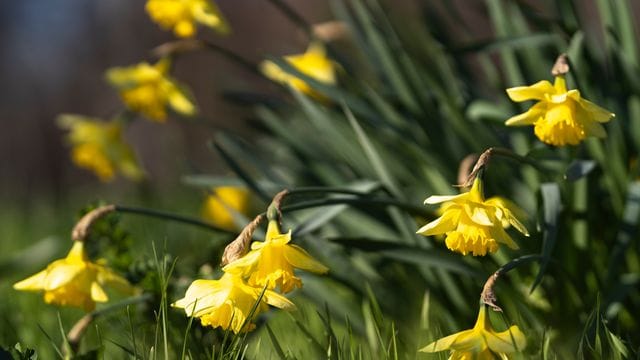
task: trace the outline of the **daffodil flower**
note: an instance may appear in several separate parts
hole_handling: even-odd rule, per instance
[[[49,304],[65,306],[81,307],[87,312],[93,310],[97,302],[108,302],[108,297],[104,289],[105,286],[112,287],[127,294],[133,292],[133,288],[127,280],[103,265],[89,261],[84,249],[84,243],[76,240],[71,250],[65,258],[54,261],[44,270],[13,285],[14,289],[26,291],[44,291],[44,301]]]
[[[169,59],[165,58],[152,65],[144,62],[128,67],[117,67],[108,70],[106,74],[108,82],[118,90],[123,101],[128,108],[156,121],[163,122],[167,116],[167,106],[183,116],[191,116],[196,114],[196,107],[184,89],[168,76],[170,64]]]
[[[606,137],[606,132],[601,124],[609,121],[616,115],[581,97],[578,89],[567,90],[564,76],[556,76],[553,86],[548,80],[541,81],[531,86],[524,86],[507,89],[507,93],[511,100],[518,102],[530,100],[537,100],[538,102],[526,112],[515,116],[506,121],[507,126],[519,126],[534,125],[535,135],[543,142],[555,146],[576,145],[588,136],[601,137]]]
[[[487,306],[482,304],[475,326],[471,329],[462,331],[445,337],[434,342],[421,349],[419,351],[432,353],[447,350],[451,351],[449,360],[457,360],[474,359],[479,360],[508,359],[508,354],[521,351],[526,347],[526,339],[524,335],[516,325],[512,326],[508,329],[502,332],[497,332],[493,330],[490,320],[487,314]]]
[[[205,0],[148,0],[145,8],[151,19],[163,28],[168,30],[172,29],[175,35],[182,38],[186,38],[194,36],[196,32],[196,24],[200,24],[224,34],[228,33],[230,30],[228,25],[215,3]]]
[[[294,267],[316,273],[328,273],[328,268],[314,259],[303,249],[297,245],[289,244],[291,240],[291,231],[281,235],[277,221],[270,219],[264,243],[257,241],[252,243],[250,252],[240,258],[225,266],[223,270],[230,273],[237,273],[244,277],[248,277],[248,284],[259,287],[265,286],[269,289],[278,289],[283,293],[287,293],[302,286],[301,279],[294,275]]]
[[[122,134],[122,124],[116,121],[107,122],[74,115],[61,115],[58,122],[60,126],[70,131],[68,139],[72,146],[71,154],[73,162],[78,166],[92,171],[103,181],[111,181],[115,176],[116,172],[119,172],[128,178],[134,180],[140,180],[145,176],[138,163],[130,146],[123,141]]]
[[[240,186],[222,186],[214,188],[212,193],[206,198],[202,211],[203,217],[222,229],[233,230],[237,228],[236,224],[234,220],[233,211],[244,215],[248,215],[249,207],[249,192],[247,188]]]
[[[482,189],[482,181],[477,176],[470,191],[454,196],[431,196],[425,200],[425,204],[434,204],[443,203],[439,211],[443,215],[419,229],[417,233],[427,236],[442,234],[446,234],[445,244],[450,250],[458,252],[464,255],[470,253],[475,256],[497,251],[498,243],[502,243],[513,249],[518,249],[518,246],[506,232],[506,228],[513,226],[525,236],[529,235],[527,230],[514,214],[520,211],[506,199],[495,197],[485,200]]]
[[[269,305],[284,309],[294,309],[295,305],[283,296],[271,290],[260,288],[247,285],[241,277],[233,274],[226,273],[218,280],[195,280],[186,291],[185,297],[172,304],[173,307],[184,309],[187,316],[199,318],[203,326],[220,327],[224,329],[230,329],[235,333],[252,330],[256,325],[246,320],[250,315],[254,317],[267,310]],[[255,305],[255,310],[252,315],[251,311]]]
[[[284,60],[290,64],[297,70],[306,75],[322,83],[333,85],[336,81],[335,65],[326,55],[325,47],[319,42],[312,42],[304,54],[285,56]],[[324,96],[314,90],[303,80],[282,70],[278,65],[271,61],[267,60],[260,63],[260,69],[265,76],[277,82],[286,84],[306,94],[321,98]]]

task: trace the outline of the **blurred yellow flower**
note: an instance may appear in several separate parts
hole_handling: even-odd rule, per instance
[[[284,294],[302,286],[301,280],[294,275],[294,268],[297,268],[317,273],[326,273],[329,269],[314,259],[303,249],[297,245],[289,244],[291,240],[291,231],[281,235],[277,221],[270,219],[267,230],[265,242],[254,241],[251,246],[252,250],[241,258],[234,261],[223,268],[225,272],[240,274],[244,277],[248,277],[248,283],[253,286],[262,287],[266,285],[268,289],[278,289]]]
[[[117,171],[125,176],[133,180],[139,180],[143,178],[144,174],[139,165],[130,146],[123,141],[122,134],[122,125],[116,121],[107,122],[75,115],[62,115],[57,119],[60,126],[70,131],[68,139],[72,146],[71,154],[73,162],[78,166],[92,171],[103,181],[109,181],[113,179]]]
[[[304,54],[285,56],[284,60],[291,64],[295,69],[308,76],[320,82],[332,85],[336,83],[335,65],[326,55],[325,49],[322,43],[318,42],[312,42]],[[313,96],[323,98],[321,94],[314,90],[303,80],[284,71],[280,66],[269,60],[265,60],[260,65],[260,69],[265,76],[277,82],[286,84],[302,92]]]
[[[199,318],[203,326],[220,327],[224,329],[230,329],[235,333],[252,330],[256,325],[246,319],[251,315],[253,319],[261,313],[267,311],[269,305],[284,309],[294,309],[295,305],[283,296],[271,290],[265,290],[262,297],[263,288],[254,287],[246,284],[241,277],[226,272],[219,280],[195,280],[186,291],[185,297],[172,304],[172,307],[183,308],[187,316]],[[253,308],[258,301],[255,312],[251,314]]]
[[[28,291],[44,291],[44,299],[46,303],[67,306],[81,307],[87,312],[94,309],[96,302],[108,302],[108,297],[103,287],[108,286],[125,293],[133,293],[133,288],[126,279],[118,275],[108,268],[100,264],[89,261],[84,249],[84,243],[80,241],[75,241],[71,250],[65,258],[54,261],[44,270],[28,278],[13,285],[14,289]]]
[[[486,313],[488,306],[482,304],[475,326],[472,329],[466,330],[447,336],[432,343],[421,349],[419,351],[432,353],[447,350],[451,351],[449,359],[455,360],[474,359],[480,360],[509,359],[508,354],[521,351],[526,347],[526,338],[519,328],[515,325],[502,332],[495,332],[492,327],[490,320]]]
[[[431,235],[446,234],[445,243],[449,249],[464,254],[471,253],[475,256],[497,251],[499,242],[517,250],[518,246],[504,230],[511,225],[526,236],[530,235],[527,230],[514,214],[521,211],[507,200],[496,196],[485,201],[482,189],[482,181],[477,176],[470,191],[454,196],[431,196],[425,200],[425,204],[434,204],[443,203],[439,211],[442,215],[437,219],[420,228],[417,233],[427,236]]]
[[[170,65],[170,59],[164,58],[153,65],[143,62],[133,66],[112,68],[107,71],[106,76],[109,83],[120,91],[120,96],[127,107],[133,111],[139,112],[150,119],[162,122],[167,118],[166,110],[167,106],[183,116],[191,116],[196,114],[196,107],[184,89],[168,76]]]
[[[174,34],[179,37],[185,38],[194,36],[196,32],[196,23],[206,26],[219,32],[225,34],[230,30],[228,25],[215,3],[205,0],[148,0],[145,7],[147,12],[153,21],[157,23],[164,29],[173,29]]]
[[[244,215],[248,215],[250,200],[250,194],[247,188],[240,186],[222,186],[214,188],[212,193],[207,196],[202,211],[203,217],[208,220],[213,224],[223,229],[230,230],[236,230],[238,227],[234,221],[233,211]]]
[[[528,100],[538,100],[538,102],[526,112],[515,116],[506,121],[507,126],[517,126],[534,125],[534,131],[537,137],[545,143],[556,146],[571,145],[578,145],[586,136],[606,137],[606,132],[601,124],[610,121],[614,114],[582,98],[578,89],[567,90],[564,76],[556,76],[553,86],[548,80],[541,81],[531,86],[524,86],[507,89],[507,94],[513,101],[520,102]]]

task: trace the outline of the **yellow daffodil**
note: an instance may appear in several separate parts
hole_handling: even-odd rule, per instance
[[[62,115],[59,119],[59,125],[70,131],[68,139],[72,146],[72,160],[77,166],[91,170],[103,181],[112,181],[117,171],[133,180],[139,180],[143,178],[144,174],[139,165],[130,146],[123,141],[122,134],[122,125],[116,121],[106,122],[74,115]]]
[[[185,38],[194,36],[196,32],[196,23],[203,25],[222,33],[228,33],[229,29],[228,24],[215,4],[207,0],[148,0],[145,8],[151,19],[165,29],[172,29],[175,35],[179,37]]]
[[[44,270],[24,280],[13,285],[14,289],[28,291],[43,291],[45,303],[67,306],[81,307],[86,311],[94,310],[96,302],[108,302],[108,297],[103,287],[108,286],[113,287],[121,292],[130,293],[133,289],[126,279],[118,275],[103,265],[89,261],[85,251],[83,242],[75,241],[71,250],[65,258],[54,261]]]
[[[441,216],[437,219],[420,228],[417,233],[427,236],[431,235],[446,234],[446,244],[449,249],[464,254],[471,253],[475,256],[497,251],[499,243],[503,243],[513,249],[518,249],[517,245],[506,232],[505,229],[512,225],[527,237],[528,231],[521,222],[514,216],[514,212],[521,212],[507,200],[496,196],[485,201],[482,189],[482,182],[477,176],[470,191],[454,196],[431,196],[425,200],[425,204],[435,204],[442,203],[440,210]]]
[[[195,280],[186,291],[185,297],[175,302],[172,306],[184,309],[187,316],[199,318],[202,325],[230,329],[235,333],[252,330],[256,325],[246,320],[250,315],[254,317],[263,312],[268,310],[268,304],[283,309],[292,309],[296,306],[283,296],[271,290],[265,290],[262,297],[263,288],[254,287],[246,284],[241,277],[233,274],[226,273],[218,280]],[[259,302],[253,314],[250,313],[258,300]]]
[[[487,314],[487,305],[482,305],[475,325],[472,329],[466,330],[447,336],[432,343],[421,349],[419,351],[432,353],[447,350],[451,351],[449,359],[454,360],[463,360],[468,359],[480,360],[509,359],[508,354],[521,351],[526,347],[526,339],[524,335],[516,325],[511,326],[510,328],[502,332],[495,332],[492,327],[490,320]]]
[[[223,229],[232,230],[237,229],[233,214],[234,211],[244,215],[248,215],[249,208],[250,194],[247,188],[240,186],[222,186],[214,189],[212,193],[207,196],[202,212],[204,218],[210,221],[215,225]]]
[[[248,277],[248,283],[253,286],[261,287],[265,286],[269,289],[278,289],[283,293],[287,293],[302,286],[301,280],[294,275],[294,268],[297,268],[317,273],[326,273],[328,268],[314,259],[303,249],[298,246],[289,243],[291,239],[291,231],[281,235],[277,221],[269,220],[265,242],[252,242],[251,251],[242,257],[225,266],[222,270],[232,273],[239,273],[244,277]]]
[[[326,52],[322,43],[316,42],[312,42],[304,54],[285,56],[284,60],[291,64],[295,69],[308,76],[320,82],[332,85],[336,83],[335,64],[326,56]],[[313,96],[323,98],[321,94],[311,88],[306,82],[299,78],[286,72],[279,66],[273,62],[267,60],[260,63],[260,69],[265,76],[277,82],[286,84],[302,92]]]
[[[567,90],[564,76],[556,76],[553,86],[549,81],[541,81],[531,86],[514,87],[507,90],[507,94],[513,101],[520,102],[528,100],[538,100],[536,104],[526,112],[515,116],[506,121],[507,126],[517,126],[534,125],[534,131],[537,137],[545,143],[556,146],[571,145],[578,145],[586,136],[605,137],[606,133],[601,123],[610,121],[614,114],[582,98],[578,89]]]
[[[107,71],[106,76],[110,84],[119,90],[122,100],[129,109],[140,113],[152,120],[163,122],[167,116],[167,106],[183,116],[193,116],[196,112],[196,107],[184,89],[168,76],[170,61],[165,58],[153,65],[143,62],[133,66],[112,68]]]

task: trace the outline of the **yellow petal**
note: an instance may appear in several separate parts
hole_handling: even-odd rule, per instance
[[[18,282],[13,285],[13,288],[17,290],[21,290],[38,291],[44,289],[45,285],[45,281],[47,276],[47,270],[43,270],[32,276],[24,280]]]
[[[460,210],[456,209],[450,209],[446,211],[442,216],[420,228],[417,233],[427,236],[446,233],[455,229],[459,218]]]
[[[602,123],[610,121],[615,115],[607,110],[589,101],[583,99],[578,103],[584,110],[588,112],[592,120]]]
[[[451,346],[455,343],[457,338],[461,335],[465,335],[473,332],[473,330],[465,330],[445,337],[437,340],[419,350],[419,351],[432,353],[451,349]]]
[[[294,244],[285,246],[284,251],[284,257],[293,267],[316,273],[323,274],[328,272],[329,268],[319,262],[311,257],[305,250]]]
[[[289,310],[293,310],[297,307],[292,302],[285,297],[275,292],[270,290],[266,290],[262,298],[269,304],[273,306],[282,309]]]
[[[168,92],[168,99],[169,103],[173,110],[183,115],[190,116],[195,115],[196,111],[195,105],[191,102],[185,94],[176,87],[175,86]]]
[[[493,226],[494,224],[486,209],[483,207],[472,204],[466,203],[463,207],[468,217],[475,223],[480,225],[489,226]]]
[[[108,301],[108,297],[104,290],[100,285],[98,282],[92,282],[91,287],[91,299],[96,302],[106,302]]]
[[[468,193],[461,193],[463,194],[453,195],[433,195],[424,200],[424,204],[436,204],[444,202],[460,200],[468,196]]]
[[[507,120],[506,119],[505,125],[510,126],[519,126],[532,125],[542,117],[543,117],[546,108],[546,104],[541,102],[533,106],[527,111],[518,115],[514,116]]]
[[[497,353],[508,353],[522,351],[526,345],[526,339],[524,335],[517,326],[513,325],[509,329],[499,333],[496,333],[492,331],[485,331],[484,334],[488,345],[491,350]]]
[[[553,86],[549,81],[544,80],[530,86],[523,86],[511,88],[506,90],[508,95],[512,100],[516,102],[520,102],[528,100],[541,100],[545,99],[545,94],[555,94],[555,90]]]
[[[72,281],[85,269],[85,265],[69,264],[66,263],[62,260],[60,260],[55,262],[50,265],[46,280],[44,285],[44,290],[53,290],[66,284]]]
[[[253,250],[240,258],[235,260],[229,264],[223,267],[223,271],[229,273],[238,274],[244,276],[249,275],[258,263],[259,259],[260,261],[261,252],[257,250]],[[261,242],[254,242],[254,244],[259,243],[263,243]]]

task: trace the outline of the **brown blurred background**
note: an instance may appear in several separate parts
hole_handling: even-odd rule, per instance
[[[117,95],[103,80],[103,73],[108,67],[129,65],[145,60],[152,60],[150,49],[174,38],[172,34],[161,29],[149,19],[144,10],[145,1],[118,0],[98,1],[76,0],[27,0],[3,2],[0,15],[0,72],[2,83],[0,102],[0,199],[11,203],[29,201],[44,195],[60,200],[69,194],[69,189],[88,188],[108,189],[131,186],[124,181],[102,185],[91,173],[72,166],[64,140],[64,133],[56,127],[55,118],[59,113],[73,113],[105,118],[115,115],[123,108]],[[135,121],[126,134],[149,174],[152,183],[161,187],[178,183],[180,175],[196,171],[219,171],[222,167],[206,145],[217,127],[246,132],[245,119],[251,115],[250,109],[226,101],[221,97],[224,91],[269,91],[273,85],[217,54],[201,52],[184,55],[176,62],[175,76],[190,87],[203,114],[196,122],[173,119],[163,125],[146,121]],[[281,55],[303,52],[308,40],[303,32],[267,1],[216,0],[233,29],[232,35],[222,37],[207,29],[200,28],[199,36],[221,45],[257,63],[267,55]],[[331,19],[327,1],[320,0],[288,1],[308,22],[315,23]]]

